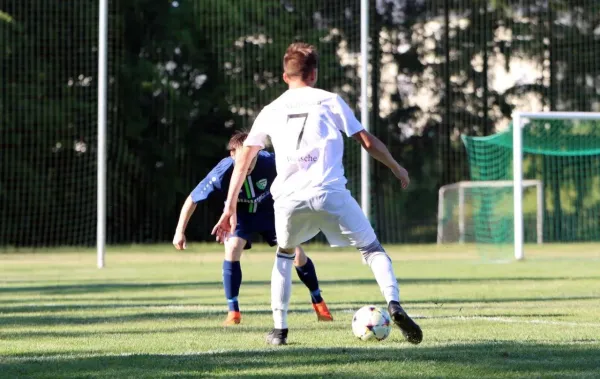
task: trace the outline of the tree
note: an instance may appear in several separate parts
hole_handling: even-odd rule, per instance
[[[3,41],[2,72],[1,138],[3,146],[0,150],[0,201],[2,208],[0,219],[4,229],[0,236],[0,244],[33,245],[87,243],[93,233],[91,219],[94,213],[93,201],[95,164],[90,147],[94,140],[93,118],[95,107],[95,98],[90,80],[94,70],[89,64],[93,54],[87,38],[89,27],[85,21],[94,17],[94,7],[81,6],[76,12],[69,8],[74,5],[56,1],[37,4],[9,0],[3,3],[2,15],[8,15],[10,22],[1,23]]]

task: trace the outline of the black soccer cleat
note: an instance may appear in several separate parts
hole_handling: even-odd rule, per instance
[[[408,315],[403,309],[398,302],[393,301],[389,303],[388,308],[389,313],[392,320],[401,330],[403,335],[407,341],[413,344],[417,344],[421,343],[423,338],[423,334],[421,329]]]
[[[266,342],[271,345],[287,345],[287,340],[288,330],[287,328],[285,329],[273,329],[266,337]]]

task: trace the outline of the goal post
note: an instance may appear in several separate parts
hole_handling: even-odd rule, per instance
[[[457,192],[450,198],[455,203],[453,229],[464,229],[467,222],[476,231],[474,242],[487,244],[485,254],[492,254],[489,249],[492,243],[509,247],[516,260],[525,259],[524,243],[549,243],[600,242],[600,175],[600,112],[516,112],[508,129],[483,137],[461,135],[468,157],[471,182],[476,182],[478,187],[460,186],[462,194]],[[441,238],[446,234],[455,238],[460,232],[442,230]],[[465,205],[465,193],[470,193],[471,209]],[[440,212],[449,212],[445,205],[440,204]],[[473,220],[465,210],[472,210]],[[537,196],[533,191],[524,191],[536,187]],[[532,218],[536,219],[536,235]],[[457,227],[456,217],[461,220]],[[448,218],[447,213],[439,216]]]
[[[523,178],[523,130],[528,120],[568,120],[572,121],[583,120],[600,121],[600,112],[516,112],[513,117],[512,138],[514,195],[513,193],[514,209],[514,252],[516,260],[522,260],[524,257],[524,238],[523,215],[523,188],[526,182]]]
[[[457,230],[453,234],[457,234],[456,242],[465,244],[467,232],[467,207],[472,207],[472,204],[467,204],[467,198],[472,198],[466,195],[467,190],[480,189],[489,189],[487,190],[510,188],[514,186],[514,181],[510,180],[497,180],[493,181],[463,181],[442,186],[438,192],[438,211],[437,234],[437,243],[440,244],[446,242],[448,231],[448,218],[453,216],[447,211],[450,200],[447,195],[452,191],[457,192]],[[536,195],[536,242],[539,244],[543,243],[543,206],[544,202],[543,193],[543,186],[541,180],[524,180],[522,184],[524,188],[531,187],[535,189]]]
[[[106,223],[107,173],[106,163],[107,159],[107,94],[108,78],[107,74],[108,64],[107,42],[108,36],[108,0],[99,0],[99,12],[98,49],[98,91],[97,114],[97,136],[98,140],[97,155],[97,197],[96,201],[97,209],[96,232],[97,268],[105,268]]]

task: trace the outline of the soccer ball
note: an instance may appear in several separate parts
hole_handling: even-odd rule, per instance
[[[367,305],[359,309],[354,315],[352,321],[352,326],[353,334],[358,338],[364,341],[375,339],[379,341],[386,339],[389,335],[391,330],[390,321],[390,317],[387,311],[374,305]]]

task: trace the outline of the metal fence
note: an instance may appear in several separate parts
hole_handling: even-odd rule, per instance
[[[225,153],[225,142],[234,129],[250,126],[258,111],[285,88],[280,79],[282,53],[289,42],[299,38],[316,44],[322,56],[319,87],[341,93],[360,115],[360,2],[356,0],[181,0],[166,2],[143,0],[110,0],[108,18],[107,243],[161,242],[171,240],[181,203],[193,187]],[[485,135],[507,126],[512,111],[591,111],[600,109],[600,5],[597,1],[493,0],[380,0],[369,2],[370,67],[369,96],[371,127],[412,174],[413,182],[409,191],[402,191],[386,168],[374,163],[371,175],[372,220],[383,242],[435,242],[438,187],[468,178],[468,168],[460,134]],[[94,245],[96,229],[98,1],[82,0],[77,2],[5,0],[0,6],[1,59],[0,246]],[[220,212],[219,200],[198,207],[188,237],[193,240],[208,240],[210,227]],[[348,140],[346,167],[351,191],[360,198],[360,150]]]

